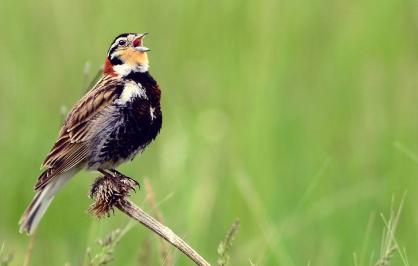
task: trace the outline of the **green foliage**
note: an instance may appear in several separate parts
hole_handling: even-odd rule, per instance
[[[218,249],[218,257],[219,255],[217,262],[218,266],[225,266],[228,264],[230,257],[229,252],[232,246],[232,243],[238,233],[240,224],[240,221],[237,219],[232,225],[230,229],[228,231],[226,235],[224,240],[219,244]]]
[[[409,263],[406,254],[398,245],[395,235],[403,205],[404,205],[404,200],[406,195],[405,193],[401,200],[399,208],[396,211],[394,208],[394,197],[392,201],[392,207],[388,221],[382,213],[381,216],[385,226],[382,236],[380,254],[375,266],[389,266],[394,255],[398,251],[402,260],[404,266],[409,266]]]
[[[276,0],[148,1],[138,0],[110,1],[0,0],[0,189],[0,237],[15,254],[12,264],[23,265],[29,238],[18,233],[17,221],[34,194],[33,186],[40,172],[39,166],[55,140],[62,122],[61,105],[68,111],[84,93],[89,82],[103,63],[110,43],[120,32],[151,32],[144,43],[152,50],[149,55],[152,73],[162,88],[163,127],[157,140],[133,161],[118,169],[141,182],[144,176],[151,178],[158,202],[171,195],[160,207],[165,223],[210,261],[216,263],[216,248],[225,233],[224,228],[237,216],[242,224],[230,265],[311,265],[353,265],[353,253],[358,254],[359,265],[374,265],[378,258],[381,233],[378,216],[370,220],[373,213],[388,213],[387,203],[393,194],[399,195],[408,189],[396,235],[399,246],[408,250],[410,265],[418,265],[416,209],[418,198],[418,113],[417,102],[418,44],[417,23],[418,6],[416,0],[363,0],[345,1],[323,0]],[[118,214],[98,221],[85,214],[90,202],[86,194],[98,173],[80,173],[56,196],[40,225],[31,259],[31,266],[49,265],[80,265],[86,248],[96,246],[94,241],[128,221],[125,216]],[[131,230],[116,247],[112,255],[119,265],[136,265],[144,237],[151,237],[147,230]],[[190,265],[187,259],[171,248],[176,265]],[[145,198],[142,188],[131,199],[139,204]],[[402,265],[402,259],[395,252],[391,265]],[[88,77],[83,74],[86,62],[91,62]]]
[[[5,245],[3,242],[0,247],[0,266],[8,266],[12,262],[14,255],[12,252],[5,254]]]
[[[100,266],[107,265],[114,260],[114,255],[115,248],[126,233],[132,228],[133,224],[129,223],[124,229],[116,229],[111,232],[105,237],[102,239],[98,239],[97,243],[101,249],[93,256],[92,251],[89,247],[87,250],[88,263],[86,264],[89,266]]]

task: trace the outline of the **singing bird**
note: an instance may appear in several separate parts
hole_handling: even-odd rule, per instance
[[[143,45],[143,41],[146,34],[125,33],[116,37],[109,48],[100,79],[78,102],[69,113],[59,133],[58,139],[53,146],[42,165],[44,170],[39,177],[35,186],[36,194],[20,219],[20,232],[33,233],[54,197],[63,185],[80,170],[89,170],[98,171],[103,174],[114,176],[121,174],[114,169],[122,163],[132,159],[157,137],[162,124],[162,115],[160,107],[160,89],[153,77],[149,74],[148,48]]]

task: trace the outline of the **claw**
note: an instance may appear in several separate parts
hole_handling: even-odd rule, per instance
[[[96,201],[90,206],[89,211],[93,213],[98,217],[101,217],[105,215],[109,215],[115,204],[116,204],[126,197],[130,197],[129,196],[132,190],[136,192],[135,188],[136,186],[140,187],[140,185],[137,181],[118,172],[114,170],[108,170],[112,172],[110,173],[102,169],[99,170],[103,175],[97,178],[90,191],[90,197]]]
[[[113,177],[116,178],[123,179],[127,179],[131,181],[135,184],[136,187],[137,185],[140,190],[141,186],[139,182],[132,178],[123,174],[118,171],[114,169],[109,169],[109,171],[111,171]],[[132,191],[133,189],[135,193],[136,191],[135,189],[132,185]]]

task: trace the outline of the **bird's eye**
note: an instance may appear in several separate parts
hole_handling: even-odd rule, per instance
[[[126,43],[126,41],[124,40],[120,40],[118,44],[121,45],[125,45]]]

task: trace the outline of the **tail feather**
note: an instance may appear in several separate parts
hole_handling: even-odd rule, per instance
[[[77,171],[72,169],[57,176],[52,180],[44,187],[38,190],[35,196],[23,214],[19,222],[20,228],[19,232],[21,233],[26,232],[29,236],[34,232],[50,204],[54,198],[55,195],[59,190]]]

